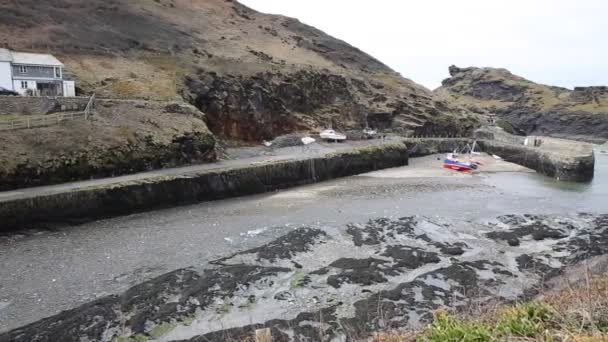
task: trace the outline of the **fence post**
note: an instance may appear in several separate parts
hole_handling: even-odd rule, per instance
[[[88,119],[91,109],[92,105],[95,98],[95,94],[93,94],[89,100],[85,108],[85,120],[89,120]]]

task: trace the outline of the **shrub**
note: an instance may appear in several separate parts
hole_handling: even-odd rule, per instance
[[[512,124],[507,121],[502,119],[498,119],[496,122],[496,126],[500,127],[501,128],[506,132],[512,134],[517,134],[517,133],[512,125]]]

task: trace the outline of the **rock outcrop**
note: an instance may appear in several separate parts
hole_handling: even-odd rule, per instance
[[[600,142],[608,139],[608,87],[578,87],[573,90],[557,87],[538,84],[512,74],[507,69],[483,68],[459,68],[452,65],[449,69],[451,77],[443,81],[442,86],[434,92],[440,96],[481,115],[496,115],[500,125],[517,133],[536,135],[544,135]]]

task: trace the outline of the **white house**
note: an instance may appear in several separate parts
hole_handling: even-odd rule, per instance
[[[18,52],[0,48],[0,87],[17,92],[22,95],[51,96],[64,96],[68,97],[75,96],[75,86],[74,81],[64,80],[63,74],[64,66],[58,59],[49,54],[41,54]]]

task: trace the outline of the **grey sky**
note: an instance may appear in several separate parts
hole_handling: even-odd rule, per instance
[[[431,89],[439,86],[442,79],[448,77],[448,65],[505,67],[513,72],[536,82],[567,87],[595,85],[608,85],[608,0],[448,0],[365,0],[240,0],[245,4],[261,12],[281,14],[297,18],[353,45],[369,53],[405,76]]]

